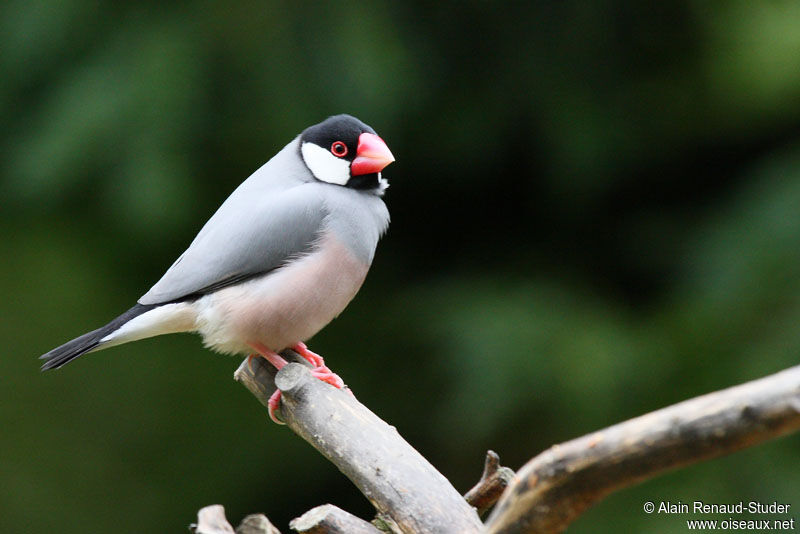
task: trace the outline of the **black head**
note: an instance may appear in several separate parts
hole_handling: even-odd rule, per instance
[[[395,159],[386,145],[370,126],[349,115],[342,114],[330,117],[324,121],[308,128],[300,136],[300,150],[302,159],[315,178],[321,181],[357,189],[379,189],[386,188],[380,174],[382,169]]]

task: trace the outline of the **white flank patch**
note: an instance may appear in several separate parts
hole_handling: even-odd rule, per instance
[[[332,154],[329,150],[310,142],[302,143],[301,152],[304,160],[307,166],[316,178],[322,181],[338,185],[345,185],[350,178],[350,162],[344,159],[338,158]]]
[[[132,319],[113,332],[101,339],[104,348],[128,342],[164,334],[190,331],[195,329],[196,312],[190,303],[171,303],[155,308]]]

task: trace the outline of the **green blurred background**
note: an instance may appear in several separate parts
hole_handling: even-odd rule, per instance
[[[331,114],[349,112],[374,126],[398,158],[385,174],[393,183],[386,197],[393,219],[363,290],[345,313],[311,342],[366,404],[391,423],[463,492],[478,479],[486,449],[494,449],[514,469],[548,446],[675,402],[762,376],[797,363],[800,338],[800,4],[794,0],[708,2],[534,1],[517,5],[479,1],[444,3],[111,2],[10,0],[0,5],[0,208],[0,295],[4,354],[0,363],[0,510],[4,532],[183,532],[201,506],[221,502],[233,524],[251,512],[266,512],[279,527],[315,505],[330,502],[367,517],[371,507],[340,473],[291,432],[270,423],[263,408],[230,377],[240,360],[210,353],[194,335],[161,337],[87,356],[60,371],[40,374],[36,356],[124,312],[160,276],[230,191],[301,130]],[[571,532],[684,532],[682,518],[643,514],[644,500],[779,501],[800,510],[800,435],[658,478],[608,498],[573,525]]]

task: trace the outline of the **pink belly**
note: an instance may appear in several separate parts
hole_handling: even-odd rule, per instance
[[[279,351],[298,342],[307,340],[343,311],[363,283],[368,267],[358,260],[337,240],[331,236],[325,236],[316,251],[268,275],[220,290],[197,301],[197,328],[207,346],[220,352],[235,353],[251,352],[247,343],[259,342],[273,350]]]

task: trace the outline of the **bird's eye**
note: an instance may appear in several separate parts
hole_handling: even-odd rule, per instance
[[[338,157],[344,157],[348,152],[347,146],[344,142],[340,141],[335,141],[331,146],[331,150],[332,154]]]

